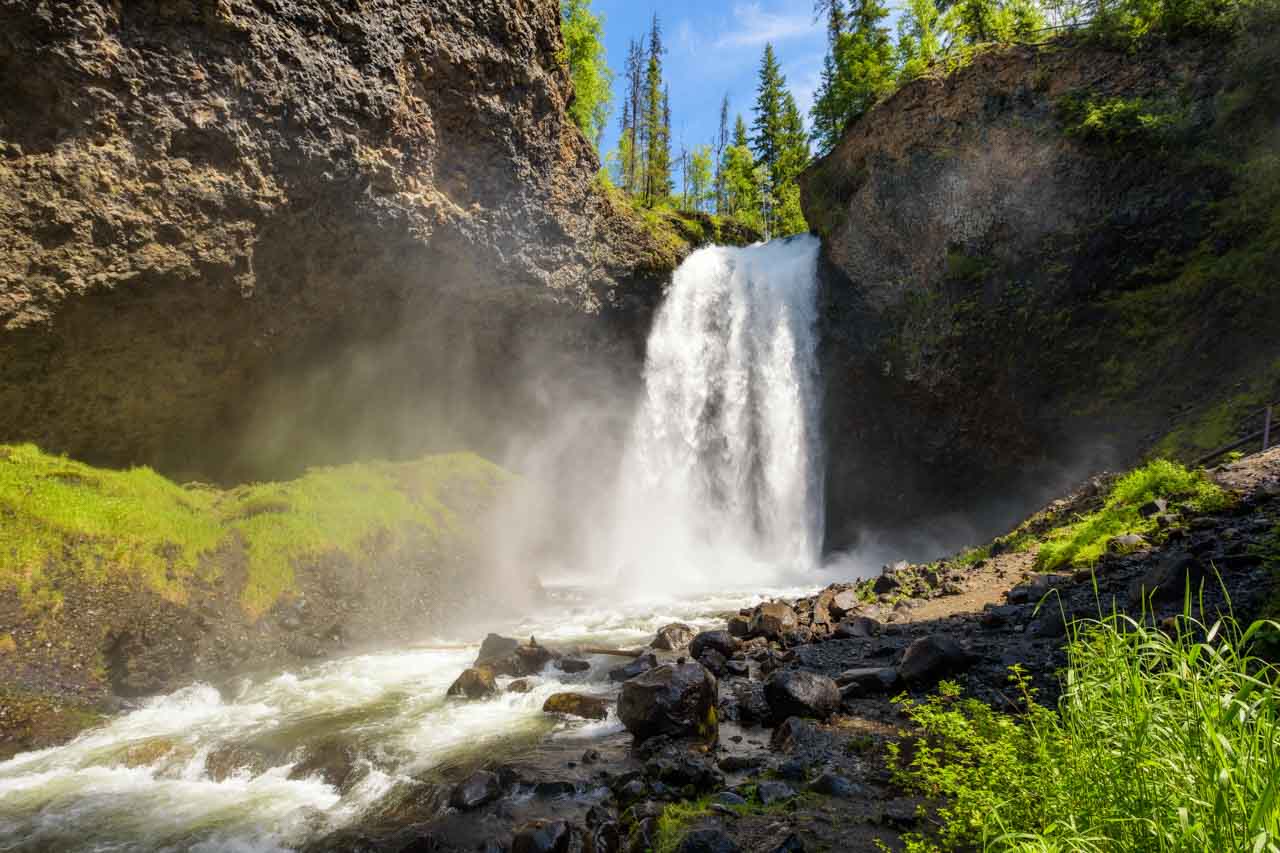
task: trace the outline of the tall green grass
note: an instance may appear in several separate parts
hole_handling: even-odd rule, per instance
[[[905,702],[905,709],[924,734],[912,760],[895,771],[899,782],[922,793],[948,799],[937,833],[912,839],[910,850],[1070,851],[1120,853],[1206,853],[1280,850],[1280,671],[1248,653],[1261,622],[1242,632],[1229,620],[1206,625],[1184,614],[1169,633],[1120,616],[1075,625],[1059,710],[1055,713],[1032,702],[1024,675],[1015,670],[1014,684],[1027,692],[1027,711],[1018,718],[999,713],[974,700],[959,700],[956,685],[945,685],[938,695],[922,703]]]
[[[1181,503],[1193,511],[1206,512],[1227,507],[1231,497],[1199,471],[1193,471],[1168,460],[1158,459],[1125,475],[1115,483],[1100,509],[1050,533],[1040,547],[1036,561],[1037,569],[1050,570],[1065,566],[1089,566],[1104,554],[1111,538],[1128,533],[1149,534],[1157,529],[1155,518],[1143,518],[1139,508],[1158,497]]]

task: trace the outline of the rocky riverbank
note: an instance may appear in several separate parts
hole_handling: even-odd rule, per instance
[[[1280,449],[1219,468],[1191,491],[1154,497],[1137,507],[1135,532],[1112,532],[1093,566],[1040,572],[1037,567],[1078,520],[1114,510],[1123,479],[1098,477],[986,547],[927,565],[895,564],[868,581],[832,585],[807,598],[770,602],[725,617],[723,628],[699,632],[683,625],[669,625],[631,659],[609,671],[616,716],[628,731],[601,738],[587,748],[549,741],[517,760],[458,769],[436,783],[439,796],[315,843],[308,850],[467,851],[675,851],[705,853],[845,850],[902,849],[903,832],[928,832],[936,805],[898,786],[888,744],[910,757],[911,726],[896,696],[927,696],[944,678],[1001,712],[1019,713],[1024,698],[1009,687],[1010,666],[1022,667],[1042,702],[1053,706],[1070,624],[1118,611],[1159,625],[1181,610],[1188,583],[1209,620],[1231,613],[1243,621],[1274,610],[1280,555]],[[482,702],[497,691],[525,689],[523,679],[533,673],[570,673],[589,666],[587,652],[489,636],[475,664],[454,686],[460,702]],[[587,697],[566,693],[545,705],[548,714],[595,717],[602,711],[598,692]]]

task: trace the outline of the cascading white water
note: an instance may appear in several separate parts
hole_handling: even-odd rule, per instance
[[[819,242],[809,236],[742,248],[711,247],[694,252],[677,271],[648,341],[644,396],[622,464],[618,499],[604,557],[623,583],[651,589],[773,582],[816,567],[822,540],[822,474],[818,425],[819,405],[816,358],[816,270]]]

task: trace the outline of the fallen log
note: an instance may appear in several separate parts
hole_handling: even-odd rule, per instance
[[[601,655],[634,658],[639,658],[645,654],[647,650],[631,650],[585,647],[579,650],[579,653],[585,655]]]

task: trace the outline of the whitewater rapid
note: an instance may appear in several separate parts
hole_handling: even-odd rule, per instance
[[[802,236],[744,248],[708,247],[693,253],[677,270],[647,342],[644,397],[625,452],[604,564],[614,567],[618,579],[644,588],[707,589],[730,583],[778,583],[803,577],[818,566],[823,533],[823,478],[817,350],[816,307],[818,239]]]

